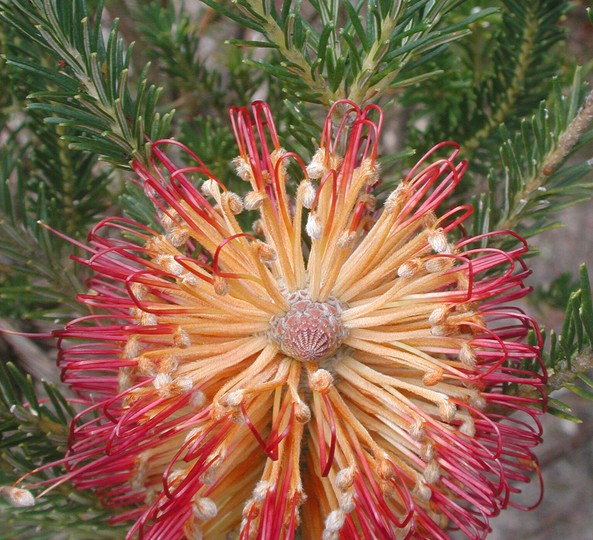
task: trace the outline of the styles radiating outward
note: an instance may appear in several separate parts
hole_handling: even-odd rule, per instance
[[[363,108],[342,100],[330,110],[317,151],[309,164],[282,148],[268,105],[260,102],[230,112],[239,148],[235,171],[245,183],[244,194],[230,192],[191,151],[171,139],[153,142],[150,164],[135,163],[135,170],[155,208],[155,228],[121,218],[104,219],[90,233],[87,258],[79,260],[95,273],[80,299],[92,312],[58,332],[62,376],[88,405],[73,423],[65,475],[57,481],[71,481],[79,489],[92,489],[115,513],[114,521],[130,523],[129,538],[186,539],[445,539],[457,528],[474,540],[488,534],[488,519],[508,505],[516,505],[521,483],[529,481],[538,468],[531,449],[541,441],[537,417],[544,407],[544,368],[533,371],[539,360],[538,328],[528,316],[507,304],[527,294],[524,240],[507,230],[467,238],[461,225],[472,212],[471,206],[442,207],[467,169],[454,142],[439,143],[389,192],[382,188],[376,154],[383,113],[376,105]],[[513,245],[506,251],[490,246]]]

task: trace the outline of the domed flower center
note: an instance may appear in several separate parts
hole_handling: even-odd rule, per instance
[[[271,326],[268,335],[279,347],[283,353],[290,357],[303,362],[318,362],[328,357],[336,351],[347,336],[348,332],[341,322],[342,305],[337,299],[330,297],[323,302],[316,302],[309,299],[308,291],[302,290],[288,294],[287,298],[291,306],[288,312],[281,316],[272,318],[270,322]]]

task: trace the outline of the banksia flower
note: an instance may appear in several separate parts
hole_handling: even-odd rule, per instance
[[[526,295],[525,241],[508,230],[467,237],[461,224],[472,214],[471,206],[441,207],[466,171],[456,143],[444,142],[429,151],[390,194],[381,193],[377,149],[382,110],[342,101],[332,106],[317,151],[309,164],[282,148],[270,111],[264,103],[232,110],[231,117],[239,148],[235,171],[248,187],[242,195],[229,191],[192,152],[171,139],[153,143],[151,164],[134,167],[157,211],[159,230],[122,218],[105,219],[91,231],[85,264],[95,273],[81,299],[93,312],[59,332],[62,377],[89,405],[73,422],[63,481],[70,480],[80,489],[93,489],[108,507],[124,508],[114,521],[130,521],[129,537],[157,539],[194,538],[327,539],[446,538],[456,528],[472,539],[483,538],[489,530],[488,519],[510,504],[538,466],[531,449],[541,441],[537,418],[544,406],[544,369],[533,372],[539,361],[538,327],[527,315],[506,304]],[[507,251],[488,246],[506,238]]]

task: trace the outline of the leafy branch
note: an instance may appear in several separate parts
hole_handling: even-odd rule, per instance
[[[582,79],[581,69],[576,69],[569,97],[564,95],[559,79],[553,82],[553,91],[549,99],[541,103],[539,110],[532,118],[523,120],[520,133],[511,138],[505,127],[501,127],[501,137],[504,141],[500,151],[501,163],[490,171],[488,178],[488,192],[480,196],[475,205],[474,231],[478,233],[499,229],[513,229],[528,238],[556,225],[553,216],[562,208],[590,198],[593,185],[590,162],[582,161],[568,167],[565,162],[577,149],[593,139],[593,130],[589,129],[593,118],[593,91],[587,95]]]
[[[13,365],[0,363],[0,485],[10,485],[20,476],[29,472],[44,464],[59,460],[63,457],[67,443],[70,423],[75,413],[65,396],[53,385],[42,383],[41,389],[37,390],[30,376],[25,376]],[[108,523],[111,512],[104,508],[93,494],[87,491],[76,491],[70,484],[61,484],[47,494],[33,506],[18,507],[10,506],[7,500],[0,498],[0,515],[4,525],[0,534],[0,540],[6,540],[20,536],[39,539],[54,539],[56,534],[69,540],[123,537],[125,532],[119,527]],[[52,467],[29,477],[28,481],[51,480],[62,472],[61,467]]]
[[[162,2],[152,1],[140,3],[134,13],[134,17],[138,22],[138,29],[141,33],[147,57],[153,60],[177,95],[173,95],[176,107],[183,106],[203,107],[213,103],[219,105],[224,101],[225,93],[222,84],[222,75],[219,70],[206,67],[205,62],[200,56],[201,30],[184,10],[184,4],[176,6],[172,2],[163,4]]]
[[[33,93],[29,97],[33,109],[43,112],[47,121],[69,129],[63,137],[74,148],[96,154],[119,167],[127,167],[131,159],[145,159],[145,137],[156,138],[168,132],[171,112],[161,116],[156,107],[160,90],[147,82],[147,65],[141,73],[133,96],[128,84],[131,47],[126,48],[118,32],[118,20],[113,21],[107,42],[103,39],[101,21],[102,1],[93,20],[89,15],[85,1],[59,2],[55,0],[0,0],[0,19],[8,26],[16,29],[24,40],[50,50],[54,64],[47,66],[43,59],[37,57],[27,58],[23,55],[8,56],[8,64],[32,75],[47,84],[47,88]]]
[[[493,164],[493,158],[504,140],[498,127],[504,123],[510,131],[518,130],[521,119],[533,115],[540,102],[550,93],[552,79],[561,73],[559,69],[560,48],[565,39],[562,17],[572,6],[568,0],[534,0],[526,3],[521,0],[502,0],[500,13],[487,20],[488,26],[479,22],[472,36],[450,48],[450,54],[429,62],[427,69],[443,68],[445,75],[409,89],[403,99],[414,111],[411,126],[413,144],[420,147],[430,146],[444,134],[461,144],[465,157],[470,158],[472,170],[484,174]],[[471,3],[463,4],[471,14]]]
[[[341,2],[318,0],[309,5],[319,25],[311,24],[305,16],[300,2],[284,1],[280,9],[270,0],[236,0],[237,9],[231,9],[213,0],[203,0],[207,5],[242,25],[263,35],[266,40],[229,40],[239,46],[273,48],[280,54],[280,65],[266,59],[252,62],[281,80],[287,96],[294,96],[298,99],[328,106],[337,99],[348,98],[358,103],[379,99],[395,89],[415,84],[437,75],[440,71],[421,73],[417,69],[430,58],[443,51],[448,43],[458,40],[469,33],[469,25],[493,13],[493,9],[480,10],[458,21],[448,22],[445,17],[460,4],[455,0],[419,0],[415,2],[392,0],[377,2]]]
[[[57,137],[51,138],[51,132],[45,140],[46,146],[34,150],[29,147],[21,148],[16,138],[18,132],[3,145],[0,155],[0,298],[3,302],[0,311],[3,315],[30,319],[48,316],[55,319],[58,311],[70,316],[80,308],[74,297],[81,289],[81,281],[78,274],[70,269],[66,273],[64,261],[73,251],[73,247],[38,225],[39,220],[55,227],[68,229],[67,222],[91,221],[103,205],[97,205],[94,198],[107,181],[107,174],[94,175],[92,165],[95,158],[87,156],[75,156],[76,162],[69,160],[65,163],[53,153]],[[62,182],[74,177],[78,182],[69,193],[59,192],[60,185],[52,185],[53,181]],[[22,168],[31,164],[37,172],[26,174]],[[65,166],[73,168],[63,178],[60,174]],[[64,209],[76,207],[76,214],[72,216]],[[72,197],[71,205],[65,204],[64,197]]]
[[[557,334],[552,330],[549,335],[549,348],[545,356],[545,361],[549,372],[548,393],[564,388],[581,397],[593,401],[593,380],[589,375],[593,367],[593,301],[590,282],[586,266],[582,265],[580,269],[579,289],[570,294],[566,307],[564,321],[561,331]],[[549,410],[554,415],[575,421],[575,417],[570,414],[570,409],[557,399],[551,399]]]
[[[546,81],[554,75],[554,63],[540,61],[544,55],[552,45],[558,43],[563,36],[563,32],[558,26],[559,18],[570,8],[567,2],[552,0],[537,0],[533,2],[522,2],[518,0],[504,0],[505,8],[503,20],[503,30],[498,38],[493,62],[495,69],[493,76],[484,82],[478,93],[478,105],[473,112],[483,126],[473,132],[469,138],[464,141],[464,148],[470,151],[475,150],[484,141],[496,133],[499,125],[513,117],[520,117],[530,110],[534,103],[543,98],[547,89]]]

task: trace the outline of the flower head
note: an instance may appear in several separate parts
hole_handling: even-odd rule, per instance
[[[282,148],[269,109],[263,102],[232,111],[231,117],[239,148],[235,171],[247,186],[244,194],[233,193],[190,151],[172,139],[154,142],[151,166],[134,166],[159,216],[159,230],[119,217],[99,222],[89,236],[90,257],[80,261],[95,272],[82,300],[94,313],[70,324],[60,334],[62,376],[89,404],[73,425],[65,475],[80,489],[93,488],[107,506],[129,508],[114,519],[131,522],[129,537],[290,539],[301,529],[303,538],[448,538],[448,530],[461,529],[469,538],[481,538],[488,532],[488,519],[509,504],[537,466],[531,450],[541,439],[536,416],[541,413],[543,376],[523,366],[539,361],[539,345],[527,343],[527,334],[538,327],[520,311],[504,304],[526,295],[525,241],[507,230],[468,238],[461,227],[473,210],[470,206],[441,209],[466,169],[455,143],[441,143],[423,157],[391,193],[374,195],[381,181],[376,148],[383,118],[380,108],[341,101],[333,106],[324,127],[318,150],[309,164]],[[487,246],[493,235],[513,238],[515,247],[506,251]],[[300,171],[300,183],[295,184],[289,172]],[[252,221],[252,232],[240,224]]]

